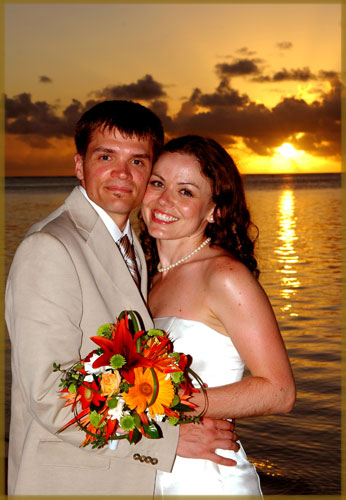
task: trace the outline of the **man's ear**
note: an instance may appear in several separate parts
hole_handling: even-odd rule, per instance
[[[84,179],[84,165],[82,156],[78,153],[77,152],[74,156],[75,168],[75,176],[81,181],[85,180]]]

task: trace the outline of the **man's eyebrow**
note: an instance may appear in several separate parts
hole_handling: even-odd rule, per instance
[[[106,153],[111,153],[115,152],[115,150],[111,148],[109,148],[102,146],[98,146],[100,147],[96,147],[93,151],[93,153],[103,152]]]
[[[147,153],[136,153],[132,156],[136,158],[138,157],[139,158],[146,158],[150,159],[151,157],[152,156]]]
[[[104,153],[116,153],[116,149],[103,146],[98,146],[100,147],[96,147],[93,151],[93,153],[103,152]],[[147,153],[134,153],[132,156],[135,158],[146,158],[150,159],[152,157]]]

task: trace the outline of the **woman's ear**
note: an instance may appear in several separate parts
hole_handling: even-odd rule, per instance
[[[207,218],[208,223],[214,223],[214,215],[215,207],[214,205],[212,209],[211,209],[209,214]]]
[[[215,213],[218,216],[220,216],[220,209],[218,208],[215,210],[216,207],[214,206],[210,213],[211,214],[207,217],[207,221],[210,223],[214,223],[215,221]]]

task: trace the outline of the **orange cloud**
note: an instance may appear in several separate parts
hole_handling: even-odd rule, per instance
[[[5,138],[5,175],[22,177],[23,176],[74,176],[74,163],[73,158],[75,151],[74,143],[72,138],[57,138],[43,139],[39,136],[31,135],[24,136],[7,134]]]

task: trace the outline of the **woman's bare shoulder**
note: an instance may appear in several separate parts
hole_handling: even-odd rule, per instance
[[[243,281],[249,282],[257,281],[249,269],[241,262],[229,253],[225,251],[208,259],[208,263],[206,271],[206,277],[209,283],[213,285],[222,284],[230,284],[234,283],[238,285]]]

